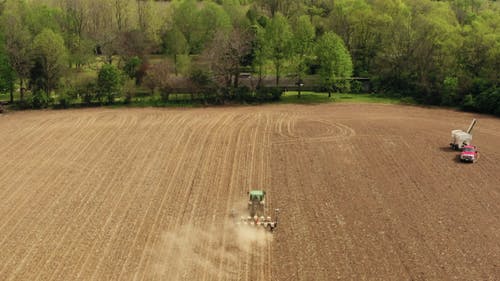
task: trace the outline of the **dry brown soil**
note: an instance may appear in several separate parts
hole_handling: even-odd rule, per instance
[[[500,119],[448,110],[392,105],[358,104],[329,104],[325,105],[282,105],[197,109],[97,109],[21,112],[0,115],[0,280],[500,280]],[[281,208],[280,225],[272,235],[257,229],[237,227],[229,216],[232,209],[244,213],[246,193],[249,189],[266,189],[270,209]],[[480,160],[473,165],[457,162],[457,153],[448,149],[450,130],[466,127],[474,116],[479,120],[473,139],[480,149]]]

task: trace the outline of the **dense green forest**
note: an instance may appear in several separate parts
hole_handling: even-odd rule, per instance
[[[296,85],[312,86],[324,92],[363,92],[359,78],[369,78],[372,92],[414,100],[420,103],[461,107],[466,110],[472,110],[500,115],[500,2],[488,0],[253,0],[183,1],[114,0],[0,0],[0,91],[9,95],[9,100],[23,107],[44,107],[57,104],[63,106],[78,102],[84,104],[113,103],[117,101],[129,102],[137,95],[155,95],[167,102],[174,92],[184,89],[206,101],[223,102],[227,100],[278,99],[281,87],[295,81]]]

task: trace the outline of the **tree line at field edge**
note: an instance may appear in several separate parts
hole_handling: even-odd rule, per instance
[[[246,102],[262,102],[279,99],[283,88],[295,85],[300,93],[302,81],[306,81],[316,89],[326,92],[361,92],[361,82],[351,77],[369,79],[372,92],[425,104],[453,106],[468,110],[500,115],[500,2],[490,0],[218,0],[211,1],[93,0],[1,0],[0,5],[0,93],[19,108],[67,107],[76,105],[131,103],[138,99],[157,100],[161,103],[169,103],[181,94],[205,103]]]

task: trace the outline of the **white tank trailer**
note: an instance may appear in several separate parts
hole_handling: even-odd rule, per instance
[[[456,150],[460,150],[462,149],[464,145],[470,145],[472,141],[472,133],[471,135],[472,130],[476,124],[478,120],[474,119],[473,119],[470,125],[467,130],[468,131],[456,130],[452,130],[451,132],[452,140],[450,144],[451,148]]]

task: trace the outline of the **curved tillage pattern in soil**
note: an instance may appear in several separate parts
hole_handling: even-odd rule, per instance
[[[313,117],[309,115],[306,117],[300,117],[296,115],[280,118],[278,125],[279,137],[271,144],[276,145],[281,145],[301,143],[316,143],[336,141],[340,141],[347,139],[356,135],[355,130],[345,124],[319,118],[313,119]]]

